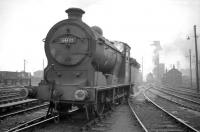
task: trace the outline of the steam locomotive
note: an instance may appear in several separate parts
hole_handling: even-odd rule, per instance
[[[103,33],[102,29],[96,26],[90,27],[82,21],[82,16],[85,12],[81,9],[77,8],[70,8],[65,11],[68,13],[68,19],[59,22],[52,27],[45,38],[45,52],[48,60],[48,64],[44,71],[44,80],[39,84],[39,88],[37,90],[37,98],[50,101],[49,113],[60,112],[58,113],[66,112],[74,106],[81,108],[86,111],[86,116],[89,120],[91,114],[100,115],[106,110],[112,108],[112,104],[118,103],[129,96],[130,90],[135,84],[135,83],[140,66],[136,60],[130,57],[130,47],[125,43],[117,41],[110,41],[103,37]]]

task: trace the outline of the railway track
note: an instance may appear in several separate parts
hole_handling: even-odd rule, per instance
[[[44,104],[35,105],[37,106],[30,107],[23,109],[12,112],[11,112],[4,114],[0,115],[0,120],[1,120],[7,117],[16,115],[24,113],[35,110],[39,109],[46,108],[49,106],[49,103],[42,103]]]
[[[18,95],[8,95],[10,96],[6,96],[4,99],[0,100],[0,105],[8,103],[15,102],[22,100],[26,99],[25,98]]]
[[[27,89],[23,87],[13,87],[9,88],[1,88],[0,91],[0,105],[13,102],[19,101],[24,99],[27,98],[28,94],[28,89]]]
[[[0,95],[2,95],[10,93],[16,93],[20,91],[18,90],[25,88],[22,86],[13,86],[11,87],[4,87],[0,88]]]
[[[76,109],[69,111],[70,116],[69,114],[66,119],[65,115],[61,117],[65,119],[60,121],[59,125],[52,122],[48,123],[50,121],[56,120],[54,119],[59,117],[57,116],[52,116],[49,118],[45,118],[45,116],[33,119],[33,120],[28,121],[28,122],[12,128],[6,132],[11,132],[15,131],[15,132],[27,130],[30,130],[34,132],[40,132],[57,131],[81,131],[83,132],[88,131],[93,132],[105,130],[109,130],[110,126],[109,126],[111,122],[106,121],[109,120],[111,117],[111,111],[108,111],[103,114],[99,117],[93,118],[90,120],[86,120],[86,114],[85,116],[83,112],[82,114],[82,109],[80,112],[79,109]],[[64,126],[66,127],[62,128],[64,124]],[[42,126],[42,127],[39,126],[43,125]]]
[[[1,86],[0,89],[1,90],[9,89],[19,87],[24,87],[22,86]]]
[[[10,91],[4,91],[0,93],[0,100],[1,100],[14,96],[20,96],[20,95],[19,91],[12,91],[8,90]]]
[[[164,93],[170,95],[174,97],[176,97],[183,100],[189,101],[196,104],[200,105],[200,99],[197,99],[197,97],[190,96],[190,95],[178,92],[171,90],[161,88],[161,89],[157,87],[158,88],[155,87],[151,88]]]
[[[18,132],[23,131],[29,129],[30,129],[37,126],[48,122],[55,119],[55,118],[59,118],[59,116],[57,115],[53,115],[55,116],[47,116],[49,117],[43,116],[39,117],[31,120],[23,124],[22,124],[10,129],[7,131],[5,132]]]
[[[133,108],[132,105],[136,102],[133,102],[129,101],[129,105],[132,110],[133,110],[141,125],[146,132],[157,131],[174,131],[172,132],[181,131],[187,131],[196,132],[197,130],[185,123],[181,120],[168,113],[167,114],[165,110],[160,110],[159,106],[155,106],[155,105],[152,100],[148,98],[148,96],[144,94],[145,98],[149,101],[145,101],[145,103],[136,103],[136,107]],[[8,130],[7,132],[11,132],[16,131],[14,132],[22,131],[26,130],[31,129],[54,120],[55,119],[59,118],[58,114],[53,116],[48,116],[50,117],[43,116],[36,118],[25,123]],[[109,112],[104,114],[103,113],[102,117],[93,119],[93,120],[86,122],[84,122],[81,128],[82,131],[95,131],[97,130],[93,129],[90,128],[94,126],[94,124],[98,124],[98,122],[101,122],[101,118],[103,118],[108,117],[110,113]],[[151,113],[151,115],[158,115],[158,117],[160,117],[155,120],[151,120],[153,122],[146,122],[150,120],[145,119],[141,119],[144,118],[145,118],[145,116],[150,119],[155,119],[157,116],[150,117],[148,114]],[[78,125],[74,124],[75,127],[78,127]],[[148,108],[147,110],[145,109]],[[36,131],[38,130],[37,128]]]
[[[181,119],[185,122],[189,124],[195,128],[199,130],[200,130],[200,124],[199,126],[200,118],[200,113],[192,110],[191,109],[184,106],[168,99],[164,98],[163,97],[158,95],[158,94],[153,92],[149,90],[147,90],[146,93],[150,99],[154,100],[158,105],[162,106],[162,108],[163,108],[174,115],[175,116]]]
[[[196,90],[196,89],[188,87],[180,86],[182,87],[176,87],[177,90],[179,90],[187,92],[196,93],[197,95]],[[169,84],[165,84],[163,85],[170,88],[174,87]]]
[[[172,101],[185,107],[189,108],[193,110],[198,111],[200,112],[200,100],[195,98],[195,99],[191,97],[189,99],[189,95],[186,96],[174,94],[174,92],[170,91],[170,92],[166,90],[164,90],[161,88],[150,87],[152,88],[150,90],[155,93],[157,92],[159,93],[158,96],[162,96],[162,97]]]
[[[177,94],[186,96],[193,99],[197,99],[197,101],[200,101],[200,94],[198,93],[193,92],[186,90],[171,88],[170,86],[166,85],[164,85],[164,86],[160,84],[155,84],[157,85],[153,85],[155,86],[163,89],[164,90],[175,93]]]
[[[39,117],[33,118],[35,119],[30,119],[30,120],[24,123],[18,125],[12,128],[11,128],[5,132],[19,132],[29,130],[38,132],[36,131],[44,131],[40,129],[41,128],[39,127],[44,125],[44,127],[52,126],[56,124],[55,123],[51,123],[49,126],[48,123],[52,122],[56,122],[54,121],[58,122],[60,119],[58,118],[60,118],[58,114],[54,114],[56,115],[47,115],[49,116],[44,115]],[[75,113],[79,111],[79,109],[75,109],[77,108],[74,109],[69,111],[68,114],[70,114],[67,116],[70,117],[70,118],[67,119],[69,120],[72,118],[69,115],[70,115],[72,116],[73,114],[76,115]],[[65,121],[65,125],[69,125],[73,126],[71,124],[67,122],[67,124]]]
[[[13,102],[5,104],[1,104],[0,106],[0,110],[1,114],[0,115],[0,119],[2,119],[6,117],[14,115],[28,111],[31,111],[32,109],[36,109],[38,105],[42,105],[42,102],[40,100],[36,99],[23,99],[25,100],[16,101],[18,102]],[[46,105],[48,105],[48,103],[43,103]]]
[[[2,90],[4,91],[0,91],[0,97],[3,96],[10,94],[17,93],[16,91],[8,90]]]
[[[160,131],[171,131],[175,132],[178,131],[180,132],[181,131],[186,132],[184,131],[197,132],[199,131],[187,124],[181,120],[165,110],[159,106],[145,94],[145,92],[143,93],[146,100],[145,102],[139,102],[134,100],[130,101],[129,99],[129,105],[138,121],[141,125],[143,129],[145,132]]]

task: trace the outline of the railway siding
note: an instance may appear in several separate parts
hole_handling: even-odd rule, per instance
[[[185,95],[180,95],[172,93],[162,89],[163,88],[158,88],[158,87],[157,85],[155,89],[155,87],[151,87],[151,89],[150,90],[155,93],[157,93],[157,95],[162,96],[162,97],[177,103],[178,104],[179,104],[185,107],[189,108],[193,110],[198,111],[200,112],[200,104],[199,100],[195,99],[188,98],[189,94],[186,98]]]
[[[199,126],[200,118],[200,112],[197,112],[181,106],[171,102],[171,101],[165,99],[160,97],[161,96],[157,96],[155,97],[158,99],[154,100],[157,104],[161,106],[166,110],[175,116],[179,118],[188,124],[189,124],[198,130],[200,130],[200,124]],[[153,96],[154,98],[156,94],[150,91],[148,91],[146,92],[148,97],[152,99],[153,99]]]
[[[132,107],[135,112],[139,118],[141,122],[146,128],[147,130],[145,131],[197,131],[189,125],[187,124],[186,124],[179,119],[169,113],[160,107],[158,106],[153,103],[154,101],[151,100],[145,95],[146,100],[142,101],[141,100],[139,101],[135,99],[132,99],[131,102]],[[153,99],[155,99],[154,97]],[[147,100],[148,98],[148,102]]]
[[[6,118],[5,119],[1,121],[0,126],[0,131],[3,131],[1,132],[5,131],[9,130],[9,129],[14,127],[20,124],[22,124],[30,120],[31,119],[42,116],[46,115],[46,113],[47,109],[45,108],[43,109],[41,109],[41,110],[28,113],[22,114],[24,115],[19,115],[13,116]]]

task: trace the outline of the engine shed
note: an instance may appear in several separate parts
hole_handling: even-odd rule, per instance
[[[176,66],[173,66],[173,68],[164,74],[162,81],[164,84],[168,84],[174,87],[178,87],[182,86],[182,74],[179,70],[174,67]]]

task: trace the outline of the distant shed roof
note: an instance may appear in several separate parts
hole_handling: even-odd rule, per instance
[[[182,74],[179,70],[173,67],[172,69],[167,72],[167,74],[174,73],[178,74]]]

